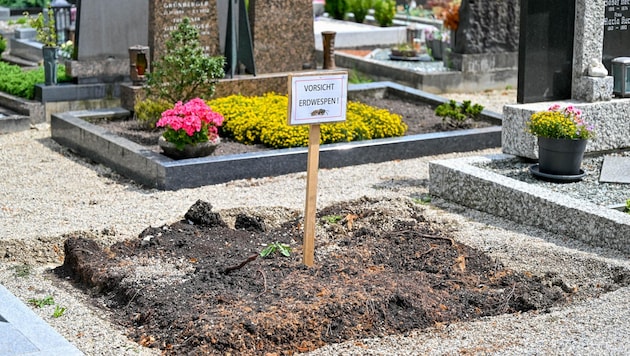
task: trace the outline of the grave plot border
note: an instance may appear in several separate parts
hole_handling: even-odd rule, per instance
[[[260,152],[179,160],[173,160],[135,143],[111,133],[82,119],[89,117],[112,117],[129,114],[123,108],[68,112],[51,115],[51,136],[55,141],[79,154],[111,168],[117,172],[147,187],[165,190],[174,190],[227,182],[233,180],[265,177],[306,171],[307,148],[280,149]],[[403,137],[324,145],[320,146],[320,168],[333,168],[455,152],[465,152],[501,146],[501,115],[484,109],[483,117],[498,125],[485,128],[405,136]],[[396,95],[407,98],[412,98],[433,104],[447,101],[447,99],[393,83],[385,82],[350,86],[348,97],[377,90],[377,95]]]
[[[595,246],[614,249],[630,254],[630,245],[627,240],[630,235],[630,215],[611,207],[606,207],[573,198],[560,193],[501,175],[480,167],[482,163],[513,159],[514,155],[500,154],[499,155],[477,156],[446,160],[431,161],[429,165],[429,190],[431,194],[467,207],[505,218],[526,225],[539,227]]]

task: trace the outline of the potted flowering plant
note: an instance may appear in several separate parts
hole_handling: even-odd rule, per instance
[[[24,12],[24,17],[30,27],[34,28],[36,31],[36,40],[42,44],[42,53],[44,62],[45,80],[45,85],[57,85],[57,61],[58,57],[57,34],[55,27],[54,13],[51,6],[48,6],[47,10],[41,12],[35,17],[31,17],[28,12]]]
[[[528,132],[538,137],[539,157],[538,170],[543,174],[572,177],[577,176],[584,176],[580,169],[581,163],[588,139],[592,138],[594,134],[593,127],[585,121],[580,110],[572,106],[562,107],[555,103],[547,110],[534,113],[526,124]]]
[[[156,124],[157,127],[165,127],[166,129],[158,142],[165,155],[175,159],[197,157],[209,155],[213,152],[220,141],[218,133],[218,127],[222,125],[224,118],[222,115],[214,111],[200,98],[195,98],[183,104],[181,101],[177,102],[173,108],[163,112],[160,119]]]

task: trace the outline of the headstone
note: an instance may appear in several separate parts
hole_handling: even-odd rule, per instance
[[[128,48],[135,45],[148,45],[147,31],[148,25],[148,0],[110,0],[106,1],[94,0],[79,0],[76,39],[78,61],[113,59],[128,60]]]
[[[0,21],[4,21],[9,19],[10,17],[10,9],[5,7],[0,7]]]
[[[573,54],[575,0],[521,0],[519,51],[519,64],[517,98],[518,103],[529,103],[543,101],[570,99],[572,95],[571,91]]]
[[[196,27],[199,33],[200,42],[206,54],[211,55],[218,55],[222,53],[220,49],[220,38],[217,5],[220,1],[197,0],[148,0],[149,4],[148,11],[149,15],[148,24],[148,44],[151,49],[151,56],[152,60],[159,60],[166,50],[165,43],[169,37],[171,32],[175,31],[183,18],[188,17],[192,25]]]
[[[605,156],[602,166],[599,181],[606,183],[615,183],[630,184],[630,157],[614,156]]]
[[[298,71],[308,67],[314,68],[315,56],[312,4],[311,0],[249,0],[250,17],[254,47],[254,55],[257,73],[272,73]]]
[[[603,62],[609,73],[612,73],[611,68],[611,60],[617,57],[630,57],[630,0],[606,0],[604,28]]]
[[[459,29],[456,33],[455,48],[455,53],[470,54],[508,52],[518,52],[519,18],[519,0],[505,0],[479,1],[463,0],[461,3]]]

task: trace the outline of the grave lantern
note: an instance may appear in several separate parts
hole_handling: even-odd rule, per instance
[[[55,28],[57,35],[57,44],[62,44],[67,41],[67,37],[66,33],[70,28],[70,14],[72,5],[65,0],[54,0],[50,5],[53,11],[55,20]]]
[[[630,57],[619,57],[615,58],[611,61],[612,73],[614,79],[613,94],[614,94],[620,97],[630,97]]]
[[[142,85],[146,79],[145,75],[149,72],[149,47],[147,46],[136,45],[129,48],[130,68],[130,75],[133,85]]]

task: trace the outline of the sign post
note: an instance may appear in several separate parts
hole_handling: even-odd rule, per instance
[[[309,141],[307,167],[306,199],[304,221],[303,263],[308,266],[312,266],[314,262],[314,250],[316,215],[317,184],[319,161],[320,124],[345,121],[346,117],[348,74],[344,71],[323,71],[295,74],[289,76],[289,91],[288,121],[289,125],[309,124]]]

